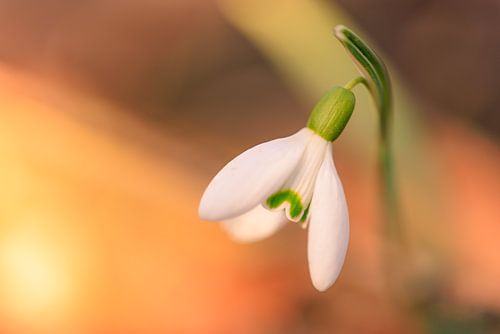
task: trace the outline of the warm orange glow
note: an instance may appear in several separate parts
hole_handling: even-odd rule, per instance
[[[3,239],[0,256],[0,274],[2,278],[1,293],[3,297],[3,302],[13,317],[35,317],[39,316],[46,317],[60,312],[68,301],[71,288],[71,279],[69,268],[65,265],[63,256],[68,253],[56,244],[45,234],[41,228],[22,225],[16,228]]]
[[[494,26],[482,35],[480,27],[495,23],[488,7],[485,20],[479,20],[478,2],[457,1],[451,12],[437,3],[415,11],[411,0],[386,12],[384,6],[354,6],[351,15],[364,25],[377,24],[377,30],[359,30],[332,1],[195,0],[191,1],[45,1],[0,0],[0,285],[0,334],[34,334],[377,333],[419,333],[457,316],[457,326],[500,320],[500,140],[484,134],[477,125],[487,120],[496,130],[500,106],[495,81],[500,64],[493,64]],[[238,244],[229,239],[218,223],[202,221],[198,216],[199,199],[213,176],[233,157],[258,143],[292,134],[305,125],[310,110],[325,91],[359,76],[354,64],[331,34],[333,25],[344,23],[377,46],[388,65],[394,86],[394,153],[405,247],[393,241],[381,218],[381,191],[377,166],[377,113],[369,93],[361,87],[355,88],[356,108],[342,137],[334,143],[335,162],[349,205],[350,239],[346,261],[338,282],[325,293],[318,293],[311,284],[307,255],[307,231],[292,223],[270,239],[250,244]],[[377,14],[396,15],[399,10],[404,17],[377,21]],[[411,23],[394,34],[387,34],[395,23]],[[450,37],[471,35],[470,44]],[[376,16],[356,16],[355,7]],[[426,45],[443,52],[441,57],[433,56]],[[463,24],[473,24],[473,29],[462,29]],[[446,66],[438,67],[438,57]]]

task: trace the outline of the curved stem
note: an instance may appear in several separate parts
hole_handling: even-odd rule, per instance
[[[357,85],[361,83],[365,85],[366,87],[368,84],[368,83],[365,78],[360,76],[360,77],[355,78],[350,81],[345,85],[344,86],[345,89],[351,90]]]

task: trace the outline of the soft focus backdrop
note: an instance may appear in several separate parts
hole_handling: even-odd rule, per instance
[[[494,333],[500,331],[500,154],[499,144],[500,116],[500,6],[498,1],[418,0],[322,0],[184,0],[85,0],[0,0],[0,334],[180,333]],[[398,186],[401,195],[405,248],[397,258],[385,257],[387,240],[382,227],[376,157],[377,118],[370,96],[360,87],[355,89],[358,101],[352,120],[335,146],[335,157],[349,204],[351,220],[350,246],[343,271],[337,283],[325,293],[317,293],[310,283],[306,257],[306,232],[292,223],[271,239],[250,245],[233,244],[215,223],[202,222],[196,215],[199,198],[212,176],[233,156],[254,144],[291,133],[303,125],[315,101],[333,85],[343,85],[358,73],[332,32],[333,26],[343,23],[370,41],[388,63],[395,90],[394,137]]]

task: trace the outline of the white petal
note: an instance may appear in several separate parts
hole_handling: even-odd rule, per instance
[[[235,241],[244,242],[252,242],[264,239],[272,235],[285,225],[287,221],[286,216],[283,210],[277,211],[270,211],[266,209],[261,205],[258,205],[257,207],[242,215],[223,222],[222,226]]]
[[[308,207],[311,202],[315,184],[316,177],[325,158],[325,153],[327,149],[331,148],[330,143],[318,135],[314,133],[309,139],[300,161],[297,167],[286,182],[282,189],[290,189],[297,194],[304,210]],[[291,211],[290,203],[285,202],[281,207],[285,209],[288,219],[295,222],[299,222],[303,216],[303,212],[293,218]]]
[[[330,287],[335,281],[339,275],[344,262],[348,244],[349,236],[349,225],[348,210],[342,185],[335,168],[332,157],[331,147],[329,147],[326,154],[325,159],[321,167],[316,180],[315,187],[310,209],[310,222],[308,236],[308,254],[309,270],[314,287],[320,291],[324,291]]]
[[[202,219],[220,221],[240,215],[250,210],[267,199],[270,195],[281,187],[297,165],[306,146],[308,139],[312,134],[311,130],[305,128],[291,136],[270,141],[256,146],[244,152],[228,163],[214,178],[210,183],[204,193],[199,206],[199,214]]]

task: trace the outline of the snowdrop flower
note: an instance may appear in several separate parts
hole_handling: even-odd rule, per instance
[[[202,219],[213,221],[221,221],[223,227],[233,239],[243,242],[252,242],[268,237],[277,231],[289,221],[308,227],[308,254],[309,270],[314,287],[321,291],[328,289],[338,277],[345,259],[349,236],[348,210],[342,185],[335,167],[332,154],[332,141],[338,137],[346,125],[353,111],[355,99],[351,91],[341,87],[335,87],[324,95],[312,111],[306,127],[288,137],[268,141],[247,150],[228,163],[212,180],[203,194],[199,208],[199,214]]]

